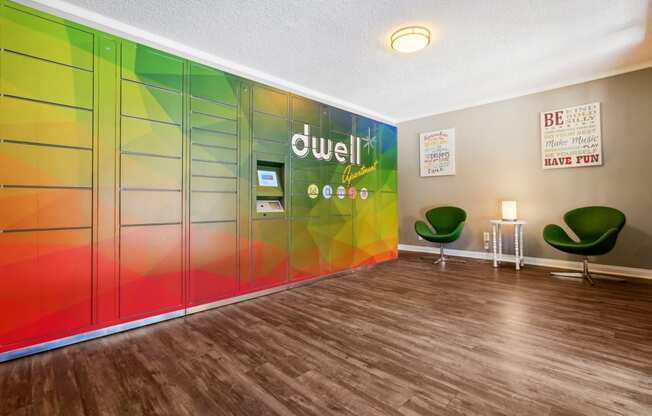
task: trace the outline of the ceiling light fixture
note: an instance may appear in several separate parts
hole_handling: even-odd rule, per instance
[[[430,32],[427,28],[419,26],[408,26],[395,31],[391,36],[391,47],[395,50],[402,53],[410,53],[418,51],[426,47],[430,42]]]

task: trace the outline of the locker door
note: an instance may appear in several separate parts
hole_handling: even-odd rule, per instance
[[[0,286],[0,351],[82,330],[92,323],[91,303],[92,287],[92,228],[93,86],[93,55],[94,39],[92,33],[24,11],[21,6],[2,3],[0,19],[2,34],[0,41],[0,143]]]
[[[238,99],[239,81],[228,74],[193,63],[190,67],[191,113],[190,119],[191,157],[190,200],[189,305],[206,303],[234,295],[238,289],[237,250],[238,239],[237,218],[238,180],[237,176],[239,139],[238,130]]]
[[[183,220],[182,216],[183,174],[183,60],[132,42],[123,41],[121,52],[120,189],[120,318],[133,319],[181,308],[183,304]]]

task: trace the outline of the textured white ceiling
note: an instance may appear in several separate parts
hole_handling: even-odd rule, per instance
[[[599,77],[652,64],[652,0],[299,0],[23,0],[82,16],[86,10],[159,36],[158,40],[170,40],[221,59],[220,65],[226,69],[262,80],[269,78],[273,84],[396,122]],[[435,35],[432,44],[424,51],[410,55],[394,53],[388,46],[388,38],[392,31],[408,23],[428,26]],[[95,20],[91,12],[87,20]]]

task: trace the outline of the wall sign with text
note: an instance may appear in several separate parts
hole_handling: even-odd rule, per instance
[[[551,111],[541,113],[541,130],[542,164],[543,169],[551,169],[603,165],[600,112],[600,102],[588,104]]]
[[[420,174],[422,177],[427,176],[436,176],[455,175],[455,128],[424,133],[420,133]]]

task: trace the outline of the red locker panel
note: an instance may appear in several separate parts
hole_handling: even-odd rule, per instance
[[[64,335],[69,332],[80,330],[91,323],[91,231],[87,229],[78,230],[13,232],[0,234],[0,288],[0,316],[0,345],[24,342],[42,337]]]
[[[237,287],[237,234],[236,221],[232,222],[192,224],[190,230],[190,267],[189,300],[191,306],[212,301],[235,294]]]
[[[182,247],[182,225],[166,225],[123,227],[121,231],[120,260],[120,318],[135,318],[140,316],[151,315],[181,308],[183,300],[182,263],[181,257]]]

